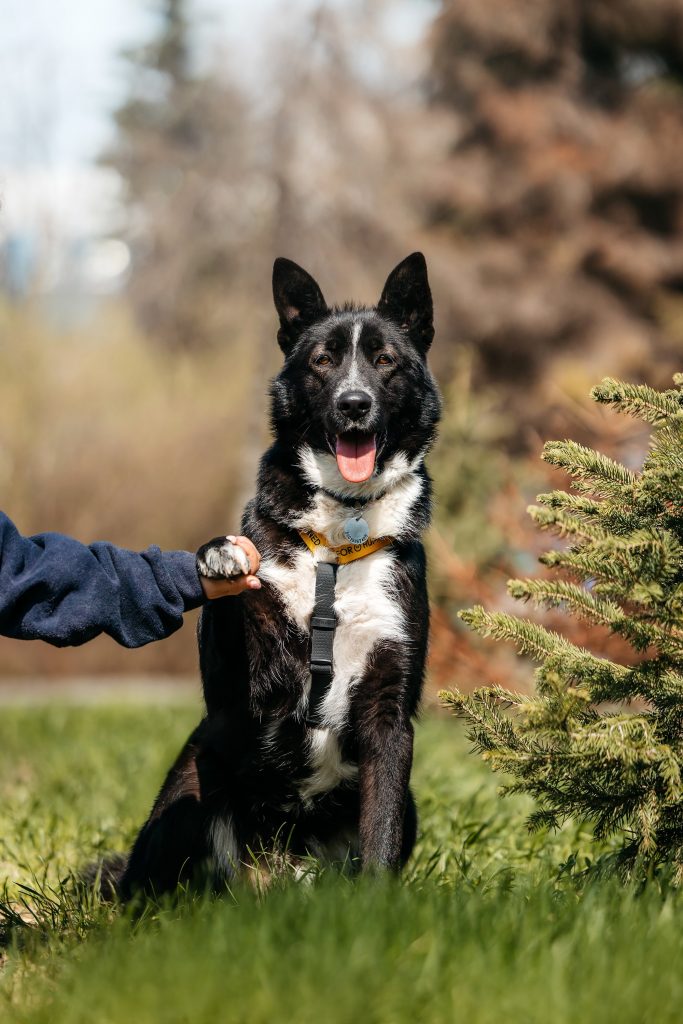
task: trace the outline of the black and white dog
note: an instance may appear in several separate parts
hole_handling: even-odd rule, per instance
[[[434,440],[441,400],[425,359],[433,336],[432,302],[424,257],[416,252],[393,269],[376,308],[329,308],[314,278],[290,260],[277,259],[272,281],[285,363],[271,387],[273,443],[261,460],[256,497],[247,505],[242,528],[261,552],[261,590],[207,604],[202,612],[198,638],[207,714],[181,751],[115,885],[124,899],[138,890],[162,893],[206,867],[217,884],[265,852],[293,861],[311,855],[326,861],[398,869],[409,857],[416,835],[416,812],[409,786],[413,739],[412,721],[420,698],[428,636],[428,608],[422,535],[430,519],[431,487],[423,460]],[[319,561],[338,562],[334,602],[337,624],[334,636],[332,680],[321,701],[315,727],[309,721],[311,615],[314,607],[317,565]],[[199,551],[199,566],[204,575],[236,575],[244,569],[243,553],[222,537]],[[349,517],[370,528],[366,544],[348,544]]]

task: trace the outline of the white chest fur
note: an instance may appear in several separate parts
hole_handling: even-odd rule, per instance
[[[333,680],[321,706],[322,727],[309,732],[311,774],[299,784],[304,801],[357,774],[357,766],[343,762],[338,738],[348,720],[352,692],[364,676],[372,650],[383,641],[400,641],[405,638],[404,622],[395,588],[395,552],[389,547],[338,568],[335,607],[337,622],[333,651]],[[411,462],[399,452],[386,466],[381,476],[363,486],[358,496],[369,502],[363,511],[373,536],[401,536],[422,493],[423,480],[416,472],[422,460],[421,456]],[[265,558],[261,565],[260,576],[277,589],[289,618],[303,631],[308,632],[314,605],[316,564],[320,560],[333,560],[331,553],[322,547],[314,553],[302,548],[296,555],[292,567]],[[320,489],[309,508],[290,524],[299,529],[311,529],[326,536],[331,544],[344,543],[343,525],[349,514],[349,507]],[[332,457],[315,455],[305,447],[300,451],[300,461],[306,475],[314,486],[325,488],[331,475],[336,486],[341,479]],[[311,677],[302,698],[302,713],[308,698]]]
[[[332,683],[326,695],[321,709],[326,728],[340,730],[346,722],[349,692],[363,674],[372,648],[381,640],[400,640],[403,636],[403,617],[396,597],[393,570],[395,555],[388,547],[357,561],[338,566],[335,605],[337,621],[333,650],[334,672]],[[270,559],[263,559],[259,577],[275,587],[281,598],[288,616],[302,631],[309,632],[314,603],[316,567],[318,560],[327,560],[327,551],[312,553],[305,549],[297,552],[293,567],[285,566]]]
[[[403,617],[396,597],[393,570],[395,555],[389,547],[359,560],[338,567],[335,607],[337,621],[333,651],[333,680],[321,706],[322,728],[309,730],[311,774],[300,785],[301,798],[308,799],[337,785],[341,780],[355,777],[356,766],[342,761],[338,737],[348,720],[351,694],[363,676],[372,650],[380,641],[399,640],[404,636]],[[316,557],[305,549],[298,552],[293,567],[287,567],[268,559],[261,563],[260,577],[276,588],[284,604],[287,615],[301,630],[309,631],[314,602]],[[302,710],[309,695],[303,694]],[[329,556],[324,551],[319,553],[323,559]]]
[[[403,636],[403,618],[396,595],[393,569],[395,554],[389,549],[383,549],[362,559],[338,567],[335,606],[337,621],[333,652],[333,680],[321,707],[323,721],[328,728],[338,731],[346,724],[350,692],[364,674],[372,648],[381,641],[400,640]]]

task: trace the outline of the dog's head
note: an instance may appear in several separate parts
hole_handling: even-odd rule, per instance
[[[272,387],[272,423],[277,436],[303,465],[308,477],[330,489],[344,494],[372,490],[372,480],[378,482],[385,472],[413,467],[433,442],[440,411],[439,395],[425,358],[433,338],[433,306],[423,254],[413,252],[390,273],[376,307],[329,308],[316,281],[298,265],[284,258],[276,259],[273,272],[273,294],[280,321],[278,340],[286,360]]]

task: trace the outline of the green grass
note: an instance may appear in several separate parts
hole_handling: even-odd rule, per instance
[[[417,851],[402,881],[351,880],[327,873],[308,887],[283,878],[264,896],[239,887],[220,900],[187,895],[176,903],[150,907],[136,921],[60,884],[72,870],[102,850],[125,848],[145,814],[170,759],[196,719],[197,709],[187,704],[155,710],[164,726],[153,739],[144,708],[0,708],[0,878],[8,877],[0,986],[0,1021],[118,1024],[238,1022],[257,1024],[332,1022],[494,1022],[679,1021],[683,999],[683,905],[678,894],[654,883],[639,893],[600,881],[578,888],[568,868],[585,866],[596,854],[589,831],[577,827],[529,836],[524,828],[525,801],[498,799],[496,779],[469,752],[460,728],[448,719],[428,719],[419,727],[414,781],[423,827]]]

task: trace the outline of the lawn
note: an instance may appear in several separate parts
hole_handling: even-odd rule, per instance
[[[414,782],[422,823],[418,849],[402,881],[352,880],[327,873],[308,886],[284,878],[264,896],[239,887],[219,899],[187,895],[173,904],[151,906],[136,920],[62,886],[70,871],[103,850],[125,848],[144,816],[170,760],[198,715],[197,707],[188,701],[155,708],[154,736],[145,706],[1,708],[0,717],[0,879],[9,879],[0,938],[0,1022],[121,1024],[231,1022],[262,1024],[330,1022],[496,1022],[679,1021],[683,1010],[683,906],[680,895],[655,882],[639,893],[602,881],[578,887],[570,871],[583,868],[596,855],[589,831],[578,827],[530,836],[523,827],[527,803],[497,796],[498,781],[469,750],[460,728],[449,719],[426,718],[419,727]]]

